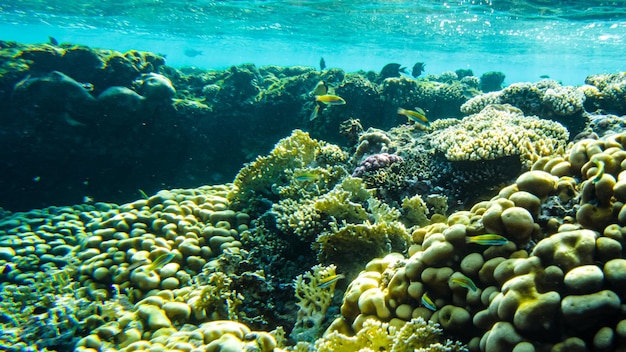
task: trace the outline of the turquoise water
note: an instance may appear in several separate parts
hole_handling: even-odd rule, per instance
[[[3,39],[30,43],[45,42],[50,35],[61,41],[120,50],[137,49],[166,54],[169,65],[220,69],[240,63],[317,66],[323,56],[329,67],[340,67],[347,71],[378,70],[388,62],[397,62],[409,67],[419,61],[427,62],[426,73],[437,74],[462,68],[472,68],[477,75],[490,70],[503,71],[507,76],[506,82],[535,81],[543,74],[567,84],[582,84],[586,76],[593,73],[616,72],[624,69],[621,58],[626,35],[626,6],[624,1],[477,1],[266,1],[137,1],[6,1],[0,4],[0,31]],[[190,49],[201,51],[200,55],[191,57],[184,54]]]

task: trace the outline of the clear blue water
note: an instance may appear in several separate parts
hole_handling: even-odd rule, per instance
[[[50,35],[61,41],[120,50],[137,49],[166,54],[169,65],[220,69],[231,65],[243,63],[317,66],[320,57],[324,57],[329,67],[339,67],[348,71],[365,70],[378,70],[386,63],[397,62],[410,67],[417,61],[427,62],[427,73],[437,74],[461,68],[472,68],[477,75],[492,70],[503,71],[507,76],[506,82],[535,81],[545,74],[566,84],[582,84],[587,74],[624,71],[622,55],[626,36],[626,2],[622,0],[612,1],[523,1],[515,0],[497,1],[343,1],[186,1],[150,0],[116,1],[112,0],[86,1],[57,0],[53,1],[13,1],[0,3],[0,39],[30,43],[45,42]],[[191,57],[185,55],[185,49],[202,50],[202,55]]]

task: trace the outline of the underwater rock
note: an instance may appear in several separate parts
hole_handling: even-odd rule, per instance
[[[142,108],[142,105],[145,98],[129,88],[123,87],[109,87],[98,96],[97,100],[100,110],[104,113],[107,118],[107,123],[120,124],[128,123],[131,119],[132,115],[138,114]]]
[[[169,79],[163,75],[151,72],[152,73],[143,74],[133,82],[133,86],[137,87],[137,91],[148,100],[151,102],[165,102],[170,100],[175,94],[176,90]]]
[[[63,73],[58,71],[53,71],[45,75],[34,77],[27,77],[14,86],[12,96],[13,102],[22,108],[41,113],[46,113],[50,112],[61,113],[65,112],[73,115],[85,117],[90,115],[90,111],[95,107],[95,99],[90,93],[89,87],[76,81]]]

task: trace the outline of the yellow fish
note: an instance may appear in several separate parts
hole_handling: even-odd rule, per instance
[[[466,243],[473,243],[481,245],[491,246],[495,246],[507,244],[509,242],[507,238],[500,235],[494,234],[485,234],[481,235],[474,236],[466,237]]]
[[[320,176],[318,173],[310,171],[306,171],[300,173],[296,175],[294,179],[299,182],[312,182],[318,180]]]
[[[323,103],[327,105],[342,105],[346,104],[346,101],[342,98],[336,95],[328,94],[324,94],[326,95],[317,95],[315,96],[315,100],[316,102]]]
[[[319,281],[318,288],[326,288],[337,282],[339,280],[345,278],[345,275],[341,274],[336,274],[338,275],[333,275],[325,278]]]
[[[476,292],[477,291],[477,287],[473,281],[471,279],[464,275],[461,276],[452,278],[451,277],[450,281],[460,286],[468,289],[472,291],[472,292]]]
[[[148,272],[160,269],[176,257],[174,253],[167,253],[169,254],[164,254],[160,256],[147,266],[140,269],[142,271],[146,271]],[[135,263],[128,267],[127,271],[131,271],[136,268],[146,264],[146,261],[141,261]]]
[[[319,96],[326,95],[328,92],[328,88],[325,82],[326,81],[320,80],[322,81],[319,81],[313,90],[311,94],[314,96]]]
[[[403,115],[413,122],[419,123],[429,127],[430,125],[429,121],[425,115],[425,112],[421,109],[416,107],[416,111],[412,110],[408,110],[400,107],[397,111],[398,114]]]
[[[435,304],[432,300],[427,294],[428,293],[424,293],[421,298],[421,302],[423,306],[432,311],[436,311],[437,309],[436,305]]]

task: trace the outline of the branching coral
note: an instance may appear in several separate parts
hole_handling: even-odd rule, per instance
[[[518,154],[524,161],[533,161],[539,157],[556,153],[562,153],[569,135],[566,129],[558,123],[533,117],[525,117],[521,111],[509,105],[489,105],[479,113],[465,118],[458,124],[435,132],[432,137],[432,142],[436,149],[445,154],[446,158],[453,161],[464,160],[490,160]]]
[[[5,284],[1,286],[0,296],[1,320],[0,327],[3,332],[0,342],[0,349],[6,344],[12,348],[27,348],[44,349],[59,346],[66,346],[70,348],[74,345],[77,339],[78,332],[88,327],[88,318],[94,314],[96,305],[85,298],[85,289],[79,289],[77,284],[66,271],[53,270],[53,271],[35,275],[36,281],[31,285],[21,285]]]
[[[332,302],[336,280],[341,277],[335,273],[336,267],[332,265],[327,266],[317,265],[312,268],[312,271],[308,271],[303,275],[298,275],[294,281],[295,296],[298,300],[297,304],[299,309],[295,326],[291,333],[291,337],[296,341],[314,342],[317,338],[321,337],[322,331],[322,326],[326,318],[326,313]]]
[[[400,329],[390,324],[371,319],[365,321],[362,328],[355,336],[351,337],[335,331],[329,333],[315,343],[316,352],[349,351],[378,351],[401,352],[442,352],[467,351],[466,347],[459,342],[448,340],[442,341],[442,329],[435,323],[427,321],[420,317],[407,322]]]
[[[199,286],[190,293],[186,298],[188,304],[189,304],[196,315],[196,319],[203,320],[201,319],[217,320],[221,319],[234,320],[238,320],[238,312],[237,308],[245,297],[230,288],[232,281],[226,274],[220,272],[210,273],[208,280],[208,284]]]

